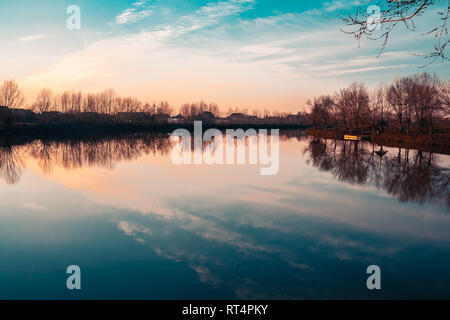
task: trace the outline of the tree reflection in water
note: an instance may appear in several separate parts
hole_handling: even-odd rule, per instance
[[[19,182],[24,167],[24,163],[22,159],[29,157],[36,159],[41,170],[45,173],[52,173],[54,166],[61,166],[68,170],[94,166],[112,170],[118,162],[135,160],[144,155],[157,153],[163,155],[168,155],[172,147],[172,143],[169,135],[140,134],[136,135],[116,138],[98,139],[51,141],[47,141],[35,140],[27,144],[18,146],[13,146],[2,143],[7,146],[0,146],[0,178],[3,178],[9,184],[15,184]]]
[[[24,166],[21,155],[19,153],[20,151],[18,147],[10,146],[0,146],[0,178],[5,180],[7,184],[14,184],[18,183],[21,177]]]
[[[20,145],[12,145],[6,141],[0,139],[0,179],[4,179],[9,184],[19,183],[24,165],[22,160],[29,157],[36,159],[41,170],[47,174],[51,173],[56,165],[68,170],[94,166],[112,170],[118,162],[133,161],[144,155],[155,154],[166,156],[170,153],[174,145],[170,134],[157,134],[143,133],[116,137],[91,137],[84,139],[46,140],[36,140]],[[296,130],[292,130],[280,136],[280,141],[285,141],[292,138],[303,139],[304,134]],[[210,142],[203,142],[202,147],[204,150]],[[194,149],[194,141],[192,141],[192,149]],[[248,139],[244,142],[248,144]]]
[[[376,147],[372,144],[365,142],[341,141],[316,138],[311,137],[304,150],[304,154],[308,156],[306,162],[324,171],[332,173],[333,177],[340,181],[355,184],[373,184],[378,188],[383,189],[393,197],[402,202],[432,203],[445,204],[448,210],[450,209],[450,193],[449,189],[450,177],[450,169],[439,166],[439,155],[406,149],[396,149],[394,153],[391,148],[389,152],[381,147]]]
[[[305,140],[304,154],[307,162],[322,171],[331,172],[334,177],[340,181],[355,184],[373,184],[378,188],[383,189],[393,197],[403,202],[432,203],[445,204],[450,211],[450,194],[449,190],[450,174],[450,169],[439,165],[439,155],[406,149],[383,149],[367,142],[339,141],[308,137],[295,131],[280,135],[280,141],[295,139],[301,141]],[[0,142],[0,178],[8,184],[15,184],[19,182],[24,168],[23,159],[30,157],[36,159],[39,166],[44,173],[50,173],[55,166],[60,166],[68,170],[95,166],[112,170],[118,162],[135,160],[144,155],[155,154],[166,156],[171,152],[173,145],[169,134],[136,134],[111,138],[56,140],[37,140],[21,145],[13,146],[5,142]]]

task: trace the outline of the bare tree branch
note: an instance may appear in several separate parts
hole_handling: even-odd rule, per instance
[[[392,32],[399,24],[403,25],[410,31],[414,31],[416,27],[415,21],[421,17],[430,7],[434,7],[442,1],[440,0],[416,0],[402,1],[388,0],[386,1],[369,1],[368,3],[375,3],[374,6],[370,6],[364,11],[362,7],[358,7],[354,15],[351,14],[345,17],[339,16],[345,25],[351,28],[351,30],[340,29],[346,34],[353,35],[360,45],[361,38],[365,37],[370,40],[383,40],[378,56],[381,55],[388,44]],[[422,35],[426,36],[431,35],[436,38],[436,44],[431,52],[420,56],[432,59],[429,64],[434,63],[438,57],[444,61],[449,60],[446,50],[449,42],[448,35],[448,24],[450,9],[450,0],[448,0],[447,8],[443,11],[437,11],[439,18],[436,26]],[[374,8],[378,9],[373,12]]]

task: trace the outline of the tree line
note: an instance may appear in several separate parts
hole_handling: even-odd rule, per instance
[[[141,101],[135,97],[121,97],[112,89],[107,89],[101,92],[95,93],[84,93],[80,91],[65,91],[61,94],[54,93],[50,88],[45,88],[40,90],[34,102],[25,108],[37,113],[58,112],[70,114],[91,113],[95,113],[109,115],[116,115],[120,113],[145,113],[149,115],[164,114],[175,115],[176,109],[166,101],[149,103]],[[188,103],[182,104],[178,111],[184,118],[191,119],[205,112],[210,112],[216,117],[227,116],[233,113],[242,113],[247,115],[251,114],[260,117],[266,117],[270,116],[283,117],[287,116],[287,113],[266,110],[262,111],[254,109],[251,113],[245,108],[230,108],[226,111],[222,111],[216,103],[212,102],[198,101],[200,102]],[[0,87],[0,106],[7,106],[14,109],[24,107],[24,95],[18,85],[14,80],[7,80]]]
[[[387,129],[391,132],[396,132],[408,134],[415,132],[431,134],[435,128],[436,124],[449,119],[450,111],[450,81],[441,81],[437,76],[426,73],[413,75],[397,78],[390,84],[381,84],[373,89],[369,89],[362,83],[353,83],[346,88],[341,89],[332,95],[322,95],[308,101],[309,111],[301,113],[303,124],[310,125],[315,129],[333,129],[353,133],[369,134],[382,133]],[[149,103],[141,101],[134,97],[122,97],[116,94],[113,89],[108,89],[98,93],[89,93],[85,94],[79,91],[65,91],[61,94],[56,94],[50,89],[41,89],[35,100],[28,108],[37,113],[58,112],[66,114],[80,114],[89,113],[93,114],[114,115],[122,113],[144,113],[148,115],[164,114],[175,115],[175,109],[166,101]],[[186,119],[192,119],[205,112],[210,112],[216,117],[225,116],[235,113],[250,114],[247,109],[229,108],[227,112],[222,112],[217,104],[202,101],[194,103],[184,103],[177,111]],[[17,83],[13,80],[7,80],[0,87],[0,106],[7,106],[11,108],[20,108],[24,106],[24,96]],[[287,116],[287,113],[253,110],[252,114],[260,118],[271,116],[282,118]]]
[[[436,123],[449,119],[450,111],[450,83],[446,81],[441,81],[437,76],[424,73],[401,77],[396,79],[390,84],[380,84],[377,88],[370,90],[362,83],[352,83],[349,87],[341,89],[333,95],[322,95],[307,102],[311,109],[307,115],[314,129],[326,129],[331,128],[351,133],[382,133],[389,127],[390,131],[408,134],[415,132],[422,134],[427,133],[431,134]]]

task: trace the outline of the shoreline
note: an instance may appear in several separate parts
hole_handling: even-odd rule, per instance
[[[170,135],[174,130],[182,128],[194,133],[194,127],[193,123],[176,124],[160,124],[156,123],[148,124],[124,123],[104,123],[96,125],[92,123],[55,123],[51,124],[20,124],[12,126],[9,130],[0,130],[0,144],[20,144],[34,140],[54,140],[56,141],[84,139],[101,139],[107,137],[123,137],[146,134],[153,135]],[[308,127],[295,125],[273,125],[261,124],[257,125],[249,124],[232,124],[224,125],[204,122],[202,125],[203,131],[212,128],[218,129],[224,132],[228,129],[243,129],[244,131],[248,129],[267,129],[269,135],[271,129],[278,129],[285,134],[288,132],[299,134],[299,132],[305,132]]]
[[[0,130],[0,137],[25,136],[37,137],[44,136],[59,136],[66,137],[82,135],[122,134],[145,133],[152,133],[156,134],[163,133],[171,133],[177,129],[186,129],[190,131],[194,131],[194,122],[180,124],[160,123],[99,123],[77,122],[70,122],[68,123],[60,123],[16,124],[6,130]],[[249,123],[219,124],[211,122],[202,122],[202,128],[205,130],[213,128],[223,131],[230,129],[243,129],[244,131],[248,129],[265,129],[269,130],[273,129],[286,130],[306,130],[308,126],[284,124],[253,124]]]
[[[193,131],[194,128],[193,123],[175,124],[159,123],[143,124],[133,123],[100,123],[72,122],[72,123],[16,124],[7,130],[0,130],[0,140],[7,141],[28,141],[38,139],[56,139],[54,140],[88,137],[117,136],[139,134],[170,134],[175,130],[181,128]],[[385,133],[370,136],[370,142],[382,146],[406,149],[415,149],[420,151],[450,155],[450,134],[435,134],[431,135]],[[344,140],[344,132],[337,130],[313,129],[309,127],[300,125],[279,125],[257,124],[229,124],[225,125],[205,122],[202,123],[203,129],[215,128],[224,131],[227,129],[241,129],[246,130],[251,128],[256,129],[278,129],[281,131],[304,131],[307,135],[320,138],[339,140]]]
[[[406,149],[414,149],[425,152],[450,155],[450,134],[435,134],[431,135],[423,134],[413,134],[383,133],[381,134],[371,135],[370,142],[382,146]],[[307,134],[315,137],[329,139],[344,140],[343,132],[334,130],[314,129],[311,128],[306,130]]]

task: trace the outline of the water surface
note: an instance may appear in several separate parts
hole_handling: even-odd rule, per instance
[[[280,170],[276,176],[260,176],[259,165],[173,165],[170,156],[172,144],[167,135],[142,135],[114,138],[61,141],[34,141],[20,145],[1,144],[0,149],[0,299],[52,298],[63,299],[81,298],[92,299],[235,299],[450,298],[450,221],[449,206],[450,156],[393,148],[382,148],[369,144],[316,139],[294,132],[280,138]],[[67,291],[65,269],[72,264],[80,265],[82,272],[82,291]],[[369,291],[366,286],[366,267],[373,264],[380,265],[382,274],[382,291]]]

